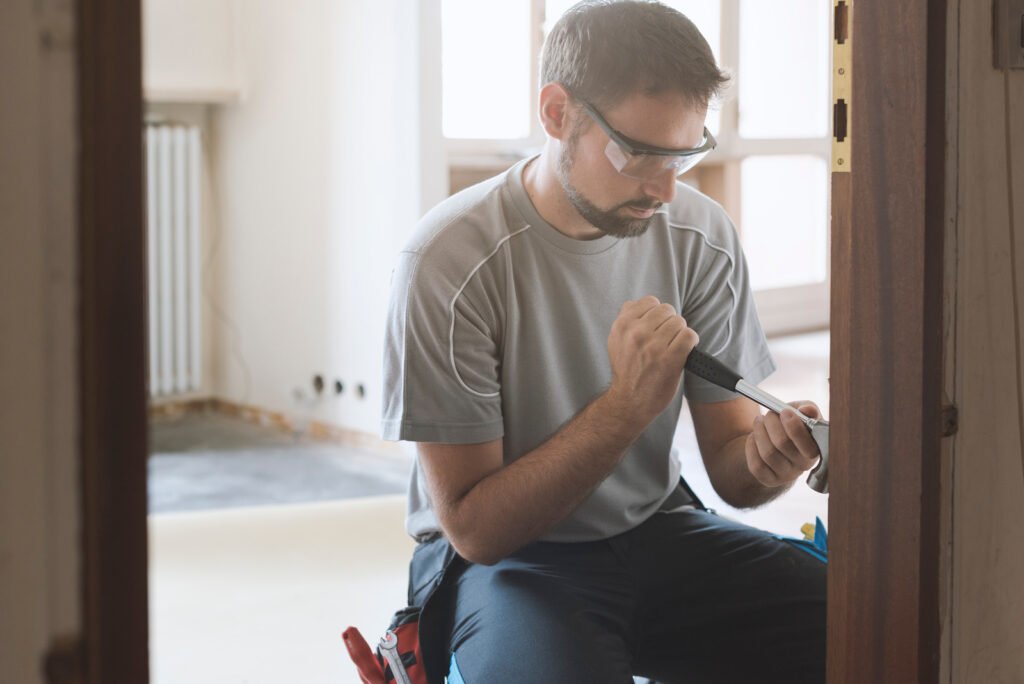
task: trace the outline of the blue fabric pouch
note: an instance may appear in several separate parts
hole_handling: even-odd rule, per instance
[[[784,541],[805,552],[816,558],[822,562],[828,564],[827,530],[819,517],[816,517],[813,532],[813,536],[809,535],[809,530],[805,530],[805,538],[801,539],[779,535],[775,535],[777,539]],[[806,528],[810,527],[809,523],[805,528]]]

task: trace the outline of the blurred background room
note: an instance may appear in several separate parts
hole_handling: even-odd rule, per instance
[[[535,113],[539,51],[546,31],[572,3],[566,0],[300,0],[144,0],[143,5],[148,264],[150,445],[149,476],[151,675],[156,684],[215,682],[357,682],[340,640],[341,629],[354,624],[373,640],[404,601],[407,563],[413,545],[403,532],[404,498],[414,446],[379,440],[382,350],[391,264],[422,213],[446,197],[538,151],[544,139]],[[828,415],[829,293],[830,4],[814,0],[670,0],[700,27],[734,83],[707,118],[719,148],[683,179],[722,204],[734,221],[746,251],[757,306],[779,369],[761,386],[785,400],[811,399]],[[675,437],[685,476],[706,503],[721,513],[781,534],[799,536],[801,524],[827,518],[827,498],[799,482],[788,494],[760,510],[732,510],[713,493],[703,468],[686,410]]]

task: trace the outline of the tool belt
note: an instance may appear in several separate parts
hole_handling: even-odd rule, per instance
[[[342,635],[347,650],[360,675],[363,684],[432,684],[443,682],[448,671],[447,646],[447,633],[443,627],[448,623],[450,607],[446,596],[439,596],[436,608],[432,600],[449,574],[450,568],[459,558],[451,545],[439,533],[417,545],[411,565],[406,608],[395,613],[390,625],[374,651],[355,627],[349,627]]]
[[[373,652],[357,628],[351,626],[343,632],[342,637],[349,654],[358,671],[362,684],[427,684],[418,632],[420,609],[416,607],[408,607],[396,613],[389,627]]]

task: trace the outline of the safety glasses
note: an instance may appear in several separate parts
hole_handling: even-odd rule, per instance
[[[690,149],[669,149],[647,145],[631,139],[613,128],[589,102],[578,100],[588,114],[610,138],[604,152],[614,168],[622,174],[635,179],[646,181],[655,179],[670,169],[676,177],[680,176],[693,167],[717,146],[717,141],[705,126],[703,132],[703,142],[699,147]]]

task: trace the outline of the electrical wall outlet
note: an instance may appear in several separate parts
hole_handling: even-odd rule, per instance
[[[995,59],[995,69],[1024,69],[1024,0],[994,0],[993,20]]]

